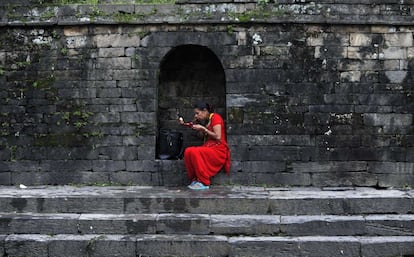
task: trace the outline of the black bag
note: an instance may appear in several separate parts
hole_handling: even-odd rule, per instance
[[[182,157],[183,149],[183,133],[168,129],[160,129],[159,134],[159,144],[158,155],[159,159],[179,159]]]

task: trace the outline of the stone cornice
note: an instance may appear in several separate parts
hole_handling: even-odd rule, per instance
[[[273,3],[258,4],[250,0],[241,1],[215,0],[211,1],[199,0],[180,0],[175,4],[114,4],[47,6],[42,5],[36,6],[14,5],[6,4],[0,5],[0,26],[42,26],[65,25],[112,24],[227,24],[264,23],[290,23],[337,24],[350,25],[354,24],[375,25],[414,25],[414,3],[404,4],[396,4],[391,1],[381,1],[381,3],[372,3],[372,1],[339,1],[327,0],[316,3],[303,0],[297,1],[280,1]]]

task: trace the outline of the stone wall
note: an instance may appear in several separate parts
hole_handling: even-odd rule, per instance
[[[291,3],[278,2],[261,5],[252,2],[224,3],[181,2],[175,5],[71,5],[65,6],[33,5],[33,1],[24,1],[17,6],[15,1],[3,1],[1,6],[0,47],[0,184],[111,184],[178,185],[186,183],[182,160],[157,161],[156,154],[159,108],[158,92],[160,65],[169,52],[179,46],[194,45],[208,47],[222,63],[226,81],[225,99],[228,137],[232,152],[232,173],[230,177],[219,175],[213,183],[257,184],[289,186],[355,186],[402,187],[414,185],[414,127],[413,122],[414,100],[414,28],[412,23],[413,3],[364,2],[336,4],[332,1]]]

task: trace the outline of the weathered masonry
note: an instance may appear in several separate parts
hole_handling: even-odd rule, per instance
[[[184,131],[187,145],[194,140],[191,133],[178,127],[175,120],[178,111],[190,120],[192,103],[200,98],[212,102],[226,118],[233,163],[231,176],[220,175],[213,183],[255,184],[281,186],[360,186],[397,187],[414,186],[414,38],[414,1],[336,1],[332,0],[312,1],[186,1],[162,5],[101,2],[95,5],[58,5],[51,1],[29,0],[23,1],[2,0],[0,6],[0,184],[95,184],[181,185],[186,181],[182,160],[157,160],[157,133],[161,127]]]

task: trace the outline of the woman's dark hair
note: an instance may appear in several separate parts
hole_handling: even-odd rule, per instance
[[[214,109],[212,105],[208,103],[202,102],[198,102],[192,107],[199,109],[199,110],[203,110],[205,109],[211,113],[214,112]]]

